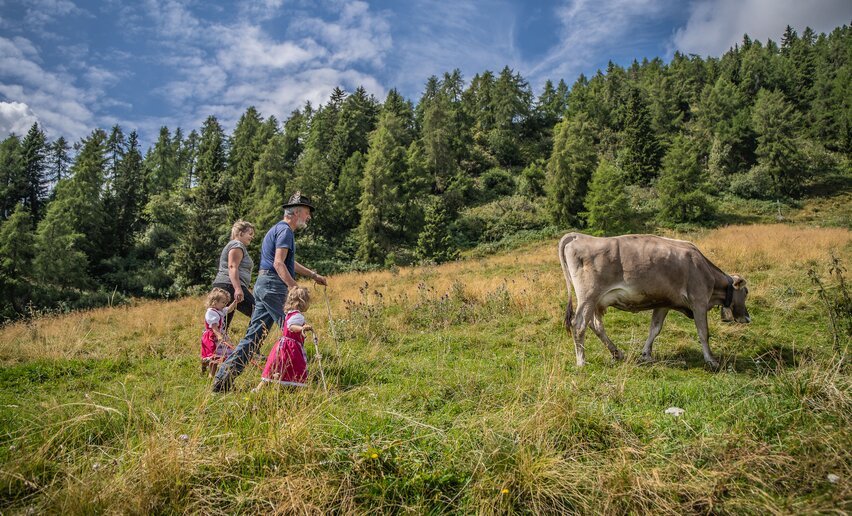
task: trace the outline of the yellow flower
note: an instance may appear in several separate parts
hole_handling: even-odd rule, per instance
[[[507,488],[503,488],[500,493],[504,495],[509,493],[509,489]]]
[[[378,458],[378,454],[377,453],[373,453],[371,456],[372,459],[376,459]]]

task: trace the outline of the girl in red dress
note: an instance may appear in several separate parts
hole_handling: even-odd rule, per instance
[[[313,330],[312,326],[306,322],[303,312],[308,310],[310,303],[310,295],[308,289],[296,286],[290,290],[284,306],[285,318],[282,330],[282,335],[273,347],[263,371],[261,381],[254,391],[259,391],[266,383],[274,383],[287,386],[302,387],[306,386],[307,372],[307,356],[304,348],[305,332]]]
[[[201,371],[203,375],[209,366],[211,377],[215,376],[219,363],[230,354],[231,348],[226,343],[231,344],[225,328],[227,314],[233,310],[237,304],[236,300],[226,307],[230,299],[230,293],[220,288],[213,288],[207,297],[205,320],[205,329],[202,335],[201,344]]]

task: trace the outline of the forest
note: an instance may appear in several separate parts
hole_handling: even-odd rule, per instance
[[[253,222],[260,237],[282,214],[281,206],[295,190],[310,196],[318,208],[309,228],[297,236],[298,260],[324,273],[452,261],[469,249],[495,244],[516,234],[552,236],[571,228],[596,234],[652,231],[660,227],[718,226],[735,220],[737,206],[752,202],[775,206],[850,188],[852,178],[852,34],[847,24],[826,35],[786,28],[778,43],[753,41],[748,36],[718,59],[676,53],[668,63],[659,58],[638,60],[626,68],[613,63],[590,77],[581,75],[572,83],[547,81],[539,95],[521,75],[508,67],[464,78],[458,69],[428,78],[416,104],[393,89],[381,100],[359,88],[351,92],[335,89],[324,105],[306,103],[283,119],[248,107],[229,135],[214,115],[199,128],[162,127],[155,144],[143,150],[136,131],[97,128],[73,145],[62,136],[50,141],[37,123],[24,135],[10,135],[0,143],[0,322],[51,312],[117,304],[134,297],[171,298],[200,291],[212,282],[219,254],[237,218]]]

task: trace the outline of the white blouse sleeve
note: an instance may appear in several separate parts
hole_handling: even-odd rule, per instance
[[[300,313],[296,313],[288,319],[287,326],[289,330],[292,325],[298,325],[303,326],[306,321],[304,316]]]
[[[220,313],[216,310],[212,308],[208,308],[205,315],[205,320],[210,327],[215,326],[220,322],[221,317]]]

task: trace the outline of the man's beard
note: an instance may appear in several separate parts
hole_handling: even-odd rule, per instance
[[[308,227],[308,223],[305,221],[301,221],[297,223],[297,229],[303,230],[307,228]]]

